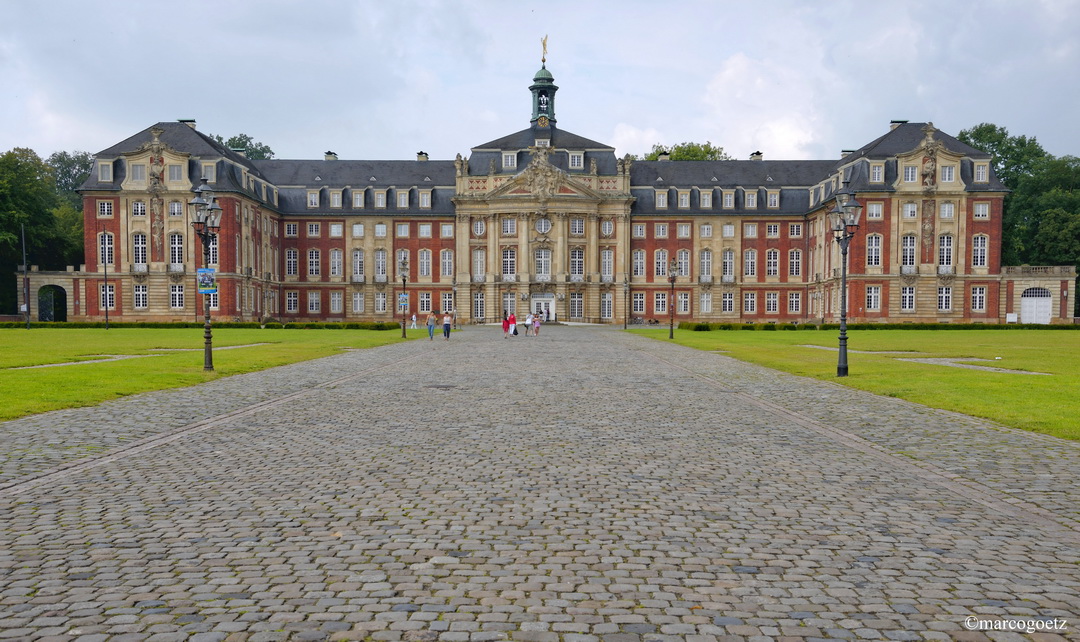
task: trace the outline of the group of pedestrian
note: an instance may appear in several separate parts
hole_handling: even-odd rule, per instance
[[[451,329],[453,321],[453,314],[449,311],[445,311],[442,318],[443,334],[444,340],[449,341]],[[433,340],[436,326],[438,322],[438,313],[433,311],[427,315],[426,324],[429,335],[429,340]]]
[[[504,312],[502,326],[504,334],[504,339],[509,337],[519,335],[516,315],[512,312],[508,314]],[[525,336],[531,336],[538,337],[541,323],[541,316],[529,313],[524,322]]]

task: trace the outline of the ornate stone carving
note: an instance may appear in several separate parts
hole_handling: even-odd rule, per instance
[[[950,286],[952,283],[955,277],[953,274],[949,273],[950,274],[940,274],[938,278],[940,286]]]
[[[915,285],[917,281],[918,277],[916,274],[902,274],[900,278],[902,285],[910,287]]]
[[[936,204],[934,200],[924,200],[922,204],[923,219],[921,227],[922,231],[922,242],[924,249],[924,256],[932,257],[932,251],[934,244],[934,216]]]
[[[934,140],[933,135],[936,130],[932,123],[927,123],[922,130],[925,135],[923,142],[922,177],[922,184],[925,192],[932,191],[936,184],[936,177],[937,157],[938,153],[943,147],[941,142]]]

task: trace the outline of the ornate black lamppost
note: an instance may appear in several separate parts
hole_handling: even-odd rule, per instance
[[[630,304],[629,297],[630,287],[629,278],[628,276],[624,278],[624,330],[626,330],[628,326],[628,320],[630,312]]]
[[[671,258],[669,266],[669,275],[668,279],[670,283],[670,297],[668,302],[670,315],[669,332],[669,339],[673,339],[674,318],[675,306],[675,284],[677,276],[677,272],[679,264],[676,258]]]
[[[193,218],[192,225],[195,233],[202,243],[204,268],[209,266],[211,245],[216,238],[220,228],[222,208],[216,203],[213,191],[207,184],[207,180],[204,176],[201,184],[193,190],[196,195],[189,203],[193,210]],[[210,293],[203,291],[202,296],[204,307],[204,371],[213,371],[211,319],[210,321]]]
[[[398,271],[401,278],[403,287],[401,300],[402,314],[402,338],[406,338],[407,317],[406,319],[408,308],[407,285],[409,263],[406,257],[402,256],[399,261],[398,266]]]
[[[834,209],[829,212],[830,222],[835,238],[841,249],[840,333],[839,338],[839,353],[837,371],[837,377],[846,377],[848,373],[846,320],[847,322],[847,259],[850,242],[857,230],[862,209],[855,197],[848,189],[846,180],[843,190],[836,195],[836,203]]]

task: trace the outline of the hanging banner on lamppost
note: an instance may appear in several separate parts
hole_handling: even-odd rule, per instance
[[[198,292],[203,294],[212,293],[217,293],[216,274],[216,270],[209,268],[199,268],[197,271],[197,276]]]
[[[399,308],[403,310],[407,309],[408,305],[408,295],[405,293],[400,293],[398,296],[398,302]]]

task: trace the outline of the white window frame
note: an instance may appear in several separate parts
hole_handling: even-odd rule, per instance
[[[170,309],[185,309],[185,295],[184,284],[170,284]]]
[[[678,223],[676,227],[677,234],[677,238],[682,238],[684,239],[691,238],[692,232],[692,224],[688,223]]]
[[[882,250],[883,236],[876,234],[871,234],[866,236],[866,265],[869,267],[880,267],[882,260]]]
[[[978,220],[988,220],[990,217],[990,203],[986,202],[977,202],[973,204],[973,219]]]
[[[654,292],[654,304],[653,308],[654,314],[660,314],[667,313],[668,300],[667,299],[667,292]]]
[[[865,306],[867,311],[880,311],[881,307],[881,285],[867,285],[865,292]]]
[[[788,314],[797,314],[801,313],[801,293],[796,291],[788,291]]]
[[[901,312],[913,312],[915,309],[915,286],[901,286],[900,299],[900,306]]]
[[[951,286],[942,286],[938,288],[938,312],[952,312],[952,290]]]
[[[146,309],[148,308],[148,286],[145,284],[133,284],[133,308],[137,310]]]
[[[871,202],[866,204],[867,220],[879,220],[883,219],[884,209],[884,204],[881,202]]]
[[[374,227],[374,234],[375,238],[386,238],[388,230],[387,224],[383,223],[376,223]]]
[[[570,169],[583,169],[584,165],[583,160],[584,154],[580,152],[570,152],[569,154],[568,165]]]
[[[919,169],[917,165],[903,165],[903,183],[913,183],[918,182]]]
[[[664,191],[655,191],[655,209],[667,209],[668,205],[667,201],[668,195],[666,190]]]
[[[986,308],[986,286],[973,286],[971,289],[971,311],[976,312],[985,312]]]
[[[982,235],[976,235],[972,237],[972,259],[971,263],[972,267],[984,268],[988,266],[988,257],[989,237]]]
[[[516,152],[502,152],[502,165],[503,169],[513,169],[517,167],[517,156]]]
[[[914,219],[918,217],[918,207],[916,203],[903,203],[903,219]]]
[[[342,208],[342,192],[339,190],[330,192],[330,207],[335,208]]]

